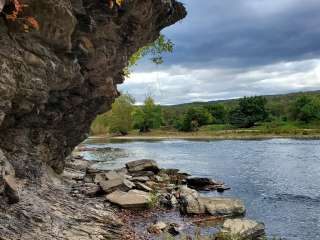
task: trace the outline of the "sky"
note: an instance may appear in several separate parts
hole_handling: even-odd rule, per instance
[[[159,104],[167,105],[198,101],[206,101],[235,98],[246,96],[276,94],[301,91],[320,90],[320,0],[181,0],[187,9],[188,15],[185,19],[166,29],[162,33],[167,37],[172,40],[175,46],[173,53],[164,55],[164,64],[157,66],[153,64],[147,59],[142,60],[133,70],[131,75],[119,89],[123,92],[127,92],[134,96],[137,103],[142,103],[146,95],[152,95]]]

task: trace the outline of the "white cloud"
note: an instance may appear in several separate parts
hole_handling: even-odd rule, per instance
[[[151,94],[155,97],[156,101],[162,104],[173,104],[196,101],[206,101],[239,97],[246,95],[256,95],[286,93],[294,91],[311,90],[320,89],[320,59],[279,63],[271,65],[244,69],[216,68],[217,67],[209,68],[190,69],[176,65],[164,70],[147,72],[133,73],[119,89],[123,91],[127,91],[133,95],[138,102],[142,102],[147,94]]]

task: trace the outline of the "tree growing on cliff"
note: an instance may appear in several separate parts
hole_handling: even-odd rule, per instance
[[[232,125],[243,128],[248,128],[252,127],[258,122],[263,121],[267,119],[269,114],[266,108],[267,100],[266,98],[259,96],[255,96],[253,97],[245,97],[241,99],[240,100],[238,106],[234,109],[230,111],[229,116],[229,120]]]
[[[135,66],[136,66],[139,60],[147,56],[150,56],[150,60],[155,64],[158,65],[163,63],[163,53],[170,53],[173,51],[174,45],[171,40],[166,38],[164,35],[160,35],[158,39],[152,43],[145,46],[141,48],[135,53],[131,56],[129,60],[128,67],[124,69],[124,75],[129,76],[131,71],[130,69]]]
[[[162,111],[160,106],[154,103],[154,99],[150,96],[148,96],[145,100],[143,106],[139,107],[137,107],[133,113],[133,117],[134,127],[138,129],[139,129],[140,132],[148,132],[152,129],[154,129],[159,128],[162,122]]]

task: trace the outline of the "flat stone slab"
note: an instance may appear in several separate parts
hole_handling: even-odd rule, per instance
[[[132,209],[145,209],[149,207],[150,201],[151,199],[149,194],[145,192],[137,190],[130,190],[129,192],[125,192],[118,190],[116,191],[111,193],[106,196],[106,199],[112,203],[117,205],[121,207],[121,208]]]
[[[265,225],[262,223],[257,222],[249,219],[229,219],[224,222],[224,223],[221,231],[219,235],[225,236],[233,238],[237,237],[237,239],[256,239],[265,235]]]
[[[135,186],[135,184],[128,180],[124,178],[116,178],[116,179],[100,181],[99,184],[101,186],[102,190],[106,192],[106,193],[110,193],[116,190],[121,190],[125,192],[130,190],[131,189]]]
[[[158,173],[160,170],[157,164],[154,160],[145,159],[141,159],[143,160],[140,160],[129,162],[126,164],[126,166],[129,172],[150,171],[151,171],[155,173]]]
[[[199,200],[200,204],[204,206],[206,210],[206,212],[213,216],[220,216],[229,217],[242,216],[244,215],[246,211],[244,203],[239,199],[228,198],[216,197],[201,197],[197,200]]]

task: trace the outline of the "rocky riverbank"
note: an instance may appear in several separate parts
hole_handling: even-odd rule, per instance
[[[240,199],[221,197],[208,197],[202,196],[201,191],[216,191],[221,192],[231,189],[222,182],[206,178],[199,178],[193,177],[176,169],[161,169],[155,161],[146,159],[129,162],[123,168],[112,170],[103,170],[95,168],[92,162],[86,160],[77,155],[67,161],[67,166],[63,174],[65,183],[70,186],[70,194],[73,198],[80,199],[85,198],[96,199],[114,211],[123,224],[122,239],[250,239],[262,239],[264,235],[264,225],[253,220],[245,219],[245,206]],[[201,232],[201,227],[210,223],[210,230]]]

